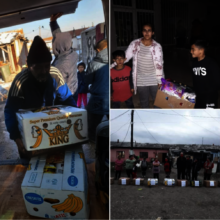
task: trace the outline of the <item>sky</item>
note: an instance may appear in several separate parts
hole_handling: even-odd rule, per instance
[[[220,110],[204,109],[206,110],[192,110],[134,110],[134,132],[133,139],[138,143],[148,143],[171,144],[202,144],[202,140],[204,145],[220,145]],[[131,114],[131,110],[111,110],[111,128],[110,126],[111,141],[117,141],[118,138],[121,143],[123,141],[130,142],[130,138],[131,130],[130,126]],[[122,115],[115,119],[113,119],[120,115]]]
[[[73,30],[73,28],[78,29],[84,27],[91,27],[93,23],[95,26],[96,24],[104,22],[104,15],[103,8],[101,0],[83,0],[79,2],[78,7],[75,12],[74,14],[64,15],[60,18],[57,20],[59,25],[60,25],[62,31],[66,31]],[[41,28],[41,36],[44,38],[52,36],[50,30],[49,21],[50,23],[50,18],[46,19],[19,25],[9,27],[0,29],[0,33],[3,32],[18,29],[23,28],[26,38],[27,36],[29,40],[31,40],[35,37],[33,36],[39,35],[39,26],[43,27],[45,28]]]

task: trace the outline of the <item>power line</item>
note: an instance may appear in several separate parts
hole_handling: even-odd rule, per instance
[[[142,123],[146,129],[156,142],[159,144],[159,143],[156,139],[155,137],[154,139],[154,137],[151,133],[147,128],[144,123],[143,123],[141,118],[140,117],[138,113],[138,111],[136,111],[136,112]]]
[[[129,129],[131,126],[131,124],[129,124],[127,132],[123,141],[120,146],[122,146],[122,145],[124,142],[128,134]]]
[[[130,122],[126,122],[128,123],[123,124],[118,130],[110,134],[112,135],[119,131],[121,128],[127,124],[131,123]]]
[[[197,125],[197,126],[201,126],[200,127],[207,130],[213,134],[217,135],[219,138],[219,134],[213,133],[215,132],[208,130],[210,129],[205,128],[193,121],[189,119],[184,116],[183,116],[182,115],[180,115],[185,118],[190,121]],[[173,110],[171,110],[177,114],[180,114],[176,112]]]
[[[220,119],[220,117],[209,117],[201,116],[197,116],[183,115],[178,113],[178,115],[176,114],[171,114],[160,112],[147,111],[143,111],[146,112],[160,114],[170,115],[179,116],[193,117],[196,118],[213,118]]]
[[[128,112],[130,110],[127,110],[127,111],[119,115],[112,119],[110,120],[112,121],[120,117]]]

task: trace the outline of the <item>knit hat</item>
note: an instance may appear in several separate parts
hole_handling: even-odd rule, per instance
[[[51,54],[44,41],[40,36],[36,36],[34,39],[28,54],[27,61],[28,65],[33,64],[47,62],[51,62],[52,58]]]

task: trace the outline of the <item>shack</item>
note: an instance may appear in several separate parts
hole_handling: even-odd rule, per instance
[[[6,32],[0,33],[0,62],[3,66],[3,64],[8,64],[10,69],[11,73],[17,73],[21,71],[22,67],[22,66],[26,64],[26,59],[28,54],[27,45],[28,41],[25,37],[23,31],[23,29],[17,29],[19,30],[14,30]]]

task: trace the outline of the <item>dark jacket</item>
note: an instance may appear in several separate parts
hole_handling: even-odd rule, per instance
[[[88,93],[88,86],[85,82],[85,78],[84,80],[85,76],[85,71],[81,72],[81,74],[78,70],[77,74],[78,80],[78,93]]]
[[[55,59],[52,64],[54,66],[59,69],[72,94],[74,94],[77,90],[78,85],[77,74],[77,68],[78,54],[73,50],[72,45],[72,38],[70,34],[68,33],[62,33],[58,24],[56,21],[52,21],[54,22],[50,22],[50,25],[53,36],[53,52],[56,58]]]
[[[18,127],[16,113],[19,109],[39,108],[43,106],[53,106],[56,98],[58,105],[66,105],[76,107],[76,104],[70,91],[67,85],[64,81],[62,76],[58,69],[51,67],[47,82],[42,84],[42,83],[37,82],[28,69],[26,69],[19,73],[14,79],[10,88],[4,112],[5,116],[5,123],[11,139],[15,140],[20,137],[20,133]]]
[[[187,160],[186,158],[186,168],[187,170],[191,170],[192,166],[192,160],[191,159]]]
[[[184,157],[179,157],[177,160],[177,169],[180,170],[185,171],[186,167],[186,158]]]
[[[88,66],[85,77],[85,81],[88,85],[92,83],[92,85],[89,91],[91,94],[87,107],[87,110],[91,113],[95,114],[108,115],[109,113],[109,72],[108,55],[108,51],[109,50],[105,49],[100,52],[97,55],[88,65]]]
[[[196,174],[201,168],[202,167],[200,162],[198,160],[197,162],[193,162],[192,165],[192,173]]]

